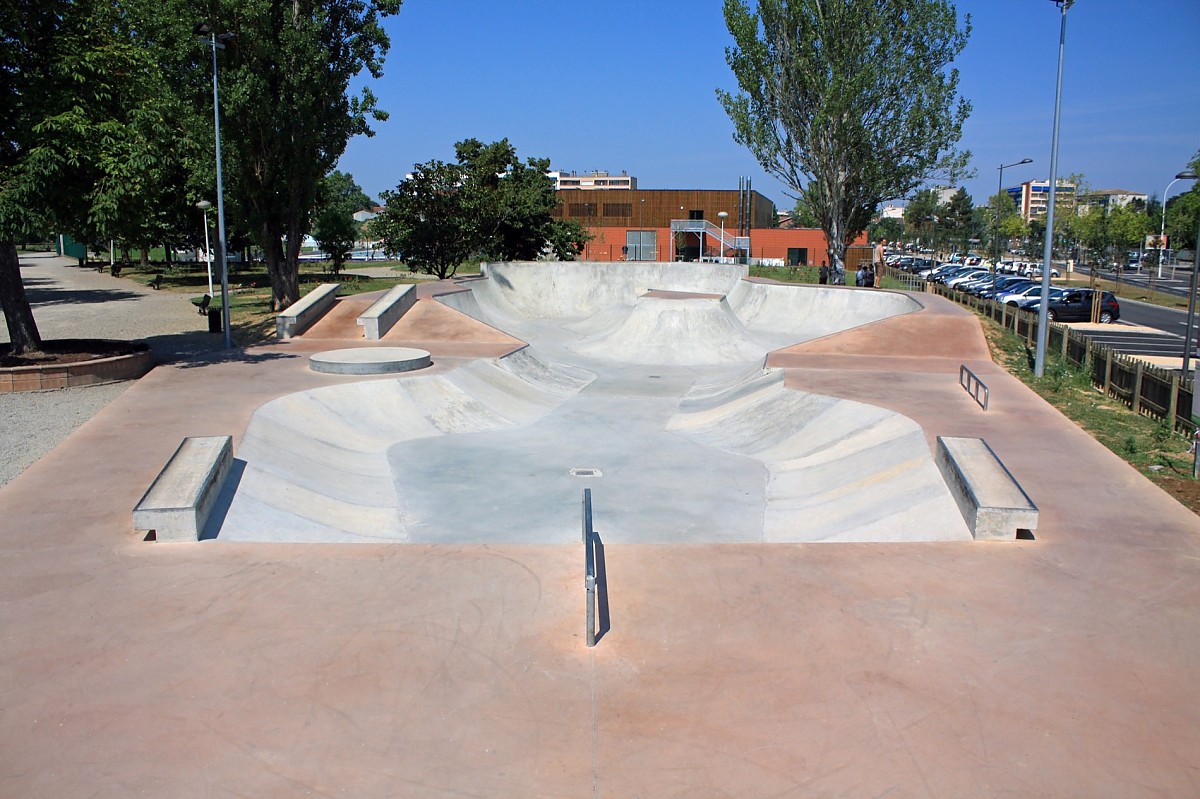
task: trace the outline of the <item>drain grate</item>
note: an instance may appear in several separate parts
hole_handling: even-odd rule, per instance
[[[588,468],[571,468],[568,473],[574,477],[602,477],[602,473],[600,469]]]

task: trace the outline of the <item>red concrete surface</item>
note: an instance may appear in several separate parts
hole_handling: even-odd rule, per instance
[[[783,352],[789,385],[893,408],[923,423],[928,434],[986,437],[1043,511],[1035,540],[1009,543],[611,546],[604,549],[611,627],[591,651],[583,645],[582,547],[357,545],[153,544],[132,532],[130,510],[183,436],[228,433],[238,439],[255,407],[284,393],[348,380],[307,370],[305,338],[155,370],[0,492],[0,795],[17,797],[216,796],[494,797],[969,797],[1195,796],[1200,793],[1200,521],[988,361],[962,318],[943,300],[923,297],[931,309]],[[967,362],[993,390],[986,414],[957,385],[958,362]],[[473,339],[466,321],[454,341],[414,328],[411,340],[464,349],[501,345]],[[965,332],[958,350],[946,340],[947,325]],[[595,525],[603,537],[605,507],[596,507]],[[445,354],[433,369],[450,369],[457,361]]]

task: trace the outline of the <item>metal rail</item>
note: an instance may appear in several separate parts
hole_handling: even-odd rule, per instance
[[[583,490],[582,507],[582,535],[585,551],[586,628],[587,647],[593,647],[596,642],[596,578],[595,535],[592,524],[591,489],[587,488]]]
[[[960,385],[971,395],[984,411],[988,410],[989,394],[989,389],[973,372],[964,365],[960,365]]]

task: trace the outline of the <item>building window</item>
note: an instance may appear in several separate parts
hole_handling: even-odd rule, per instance
[[[632,214],[632,203],[605,203],[603,209],[603,215],[606,217],[630,217]]]
[[[597,205],[594,203],[570,203],[568,206],[568,213],[571,218],[587,218],[594,217],[597,212]]]

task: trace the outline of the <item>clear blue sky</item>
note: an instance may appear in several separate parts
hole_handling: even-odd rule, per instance
[[[375,125],[376,137],[352,140],[340,164],[373,197],[394,186],[414,164],[432,159],[453,160],[453,142],[472,136],[486,142],[508,137],[521,157],[548,157],[556,170],[628,172],[638,178],[640,188],[737,188],[739,175],[751,177],[754,187],[784,209],[793,206],[782,185],[768,176],[746,150],[732,141],[732,126],[716,98],[715,88],[737,89],[723,56],[729,37],[718,0],[605,0],[587,3],[564,0],[406,0],[399,14],[385,21],[392,40],[383,78],[370,84],[391,119]],[[1078,0],[1068,13],[1058,174],[1082,173],[1093,189],[1117,188],[1158,195],[1200,148],[1200,0]],[[1049,177],[1060,12],[1051,0],[959,0],[959,15],[970,15],[974,32],[958,63],[961,94],[975,106],[960,146],[971,151],[977,176],[964,184],[979,204],[997,189],[998,165],[1032,157],[1034,164],[1005,170],[1005,185]],[[1190,188],[1181,180],[1170,194]]]

